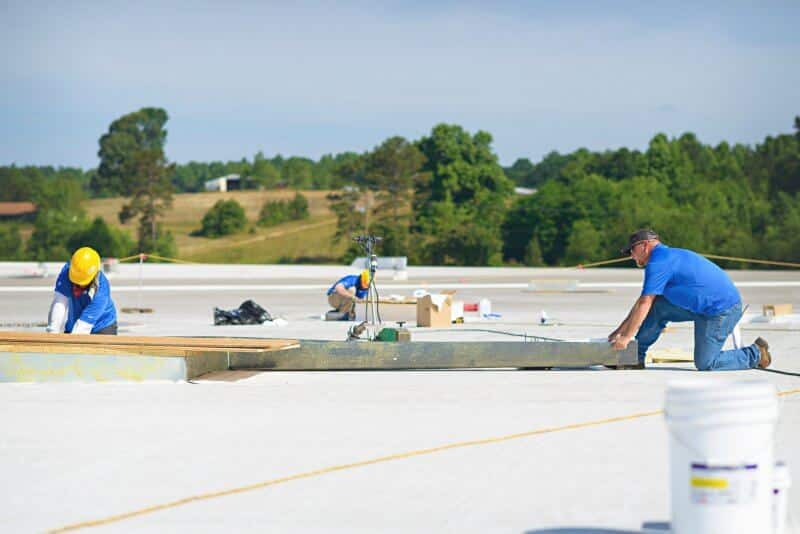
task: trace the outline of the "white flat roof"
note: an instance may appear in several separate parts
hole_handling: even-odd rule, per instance
[[[655,364],[642,371],[578,370],[529,371],[503,370],[358,372],[286,372],[230,371],[188,383],[0,384],[2,500],[0,522],[8,531],[39,531],[98,522],[110,531],[327,532],[331,531],[464,532],[506,531],[540,533],[638,532],[644,522],[669,521],[668,432],[661,412],[666,384],[673,379],[769,380],[783,393],[775,444],[777,458],[787,461],[794,481],[800,480],[800,323],[793,318],[776,322],[746,322],[742,332],[747,343],[759,335],[769,339],[778,373],[758,371],[699,373],[688,363]],[[121,335],[183,335],[343,339],[351,323],[325,322],[318,317],[328,308],[323,289],[351,269],[341,266],[180,266],[144,264],[143,293],[138,293],[138,266],[124,266],[112,279],[112,294],[118,307],[153,307],[153,314],[119,314]],[[637,295],[642,272],[634,269],[601,270],[409,268],[408,281],[379,280],[382,295],[411,293],[411,286],[459,285],[455,297],[469,302],[488,297],[500,318],[436,331],[412,328],[413,339],[508,340],[506,335],[478,330],[504,331],[568,339],[603,337],[624,317]],[[0,323],[6,331],[45,321],[53,280],[0,277],[0,300]],[[733,272],[753,320],[765,303],[789,302],[800,310],[800,276],[790,271]],[[233,308],[249,297],[289,322],[286,326],[212,326],[212,307]],[[676,323],[652,349],[679,358],[692,354],[692,326]],[[530,279],[578,279],[583,292],[532,293],[525,290]],[[800,510],[800,491],[789,491],[789,509]],[[542,309],[555,324],[538,325]],[[14,267],[0,263],[0,276]]]

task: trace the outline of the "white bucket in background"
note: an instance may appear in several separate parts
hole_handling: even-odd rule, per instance
[[[773,478],[773,534],[783,534],[787,518],[788,504],[788,491],[791,485],[791,480],[789,470],[785,463],[780,461],[775,463],[774,467]]]
[[[481,317],[485,317],[491,313],[491,300],[484,298],[479,301],[479,314]]]
[[[671,474],[671,524],[673,534],[702,533],[771,533],[773,523],[773,464],[774,430],[778,415],[778,400],[776,388],[768,382],[755,380],[739,381],[699,379],[669,383],[666,390],[665,417],[668,426]]]

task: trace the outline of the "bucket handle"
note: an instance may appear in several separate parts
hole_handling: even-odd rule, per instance
[[[692,453],[698,460],[702,460],[711,463],[722,462],[727,460],[720,458],[714,458],[702,453],[684,439],[680,432],[668,426],[668,433],[672,436],[682,445]],[[761,449],[771,441],[774,442],[776,435],[776,429],[773,429],[768,439],[765,440],[758,444],[758,446],[753,448],[753,450],[741,455],[743,459],[751,458]]]
[[[679,432],[670,427],[669,422],[667,425],[668,433],[674,437],[682,445],[686,448],[694,455],[699,458],[703,458],[707,461],[712,461],[711,459],[706,457],[698,451],[685,440],[681,437]],[[777,411],[779,415],[785,401],[785,398],[779,396],[777,400],[778,402]],[[777,425],[775,425],[769,438],[774,442],[777,432]],[[756,452],[763,447],[769,440],[761,443],[755,450]],[[665,408],[664,414],[665,418],[669,418],[669,414]],[[748,453],[745,457],[752,457],[752,453]]]

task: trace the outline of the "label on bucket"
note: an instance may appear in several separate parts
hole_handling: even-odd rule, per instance
[[[733,505],[748,504],[753,502],[757,499],[758,476],[758,469],[756,464],[730,465],[691,463],[690,488],[691,502],[695,504],[708,505]]]

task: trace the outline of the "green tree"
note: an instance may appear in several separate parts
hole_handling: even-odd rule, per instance
[[[561,175],[564,168],[574,159],[574,155],[563,155],[553,151],[546,155],[540,162],[536,164],[522,185],[529,187],[539,187],[548,181],[558,179]]]
[[[357,187],[351,186],[347,186],[340,191],[328,194],[326,198],[329,202],[330,208],[337,217],[337,229],[334,235],[334,241],[339,242],[343,239],[350,240],[353,235],[364,232],[365,216],[364,218],[364,209],[358,210],[358,203],[361,197],[361,192]]]
[[[278,200],[273,201],[267,201],[262,206],[259,216],[258,224],[262,226],[272,226],[281,224],[291,219],[290,206],[286,201]]]
[[[365,231],[383,237],[379,250],[382,255],[406,255],[409,243],[411,218],[411,204],[414,182],[425,160],[419,149],[402,137],[396,136],[388,139],[370,152],[364,155],[359,163],[350,169],[365,189],[362,199],[363,203]]]
[[[581,219],[574,222],[571,231],[568,245],[566,249],[566,262],[570,264],[579,264],[602,259],[609,254],[600,247],[601,237],[600,232],[594,228],[591,222],[585,219]]]
[[[378,212],[397,221],[401,214],[409,209],[411,200],[415,176],[419,173],[425,161],[425,157],[419,149],[404,138],[396,136],[388,139],[366,155],[364,166],[364,179],[369,188],[375,191],[378,203],[375,208]]]
[[[313,162],[307,158],[291,157],[286,160],[282,168],[282,177],[288,186],[298,189],[310,189],[313,181]]]
[[[518,186],[527,186],[533,182],[535,167],[531,161],[527,158],[518,158],[511,166],[504,169],[506,176]]]
[[[159,222],[156,234],[156,239],[150,240],[147,236],[141,243],[141,250],[147,250],[154,254],[162,256],[166,258],[176,258],[178,250],[176,242],[173,235],[170,231],[164,229]]]
[[[131,197],[130,201],[123,206],[119,214],[119,219],[122,224],[133,218],[139,216],[138,237],[139,250],[157,252],[147,248],[147,244],[157,243],[160,226],[158,220],[172,205],[172,196],[173,186],[167,175],[173,169],[165,163],[163,152],[156,150],[140,150],[132,159],[131,170],[133,174],[129,178]]]
[[[265,158],[262,152],[258,152],[255,157],[251,170],[251,177],[258,187],[265,189],[273,189],[279,184],[281,177],[280,172],[269,160]]]
[[[107,133],[100,138],[99,166],[91,187],[97,195],[117,194],[132,198],[130,202],[124,205],[119,214],[120,221],[124,223],[134,217],[139,217],[138,242],[140,250],[155,252],[146,248],[160,242],[158,237],[159,225],[158,220],[172,204],[173,185],[171,179],[175,171],[174,166],[168,165],[164,151],[167,133],[164,127],[168,119],[166,111],[160,108],[144,108],[124,116],[112,122]]]
[[[23,241],[17,224],[0,224],[0,260],[9,261],[13,261],[22,259],[23,249]]]
[[[35,184],[32,194],[32,200],[37,206],[39,211],[48,211],[53,210],[81,216],[83,215],[83,210],[81,204],[86,197],[85,192],[79,180],[65,177],[56,179],[44,180]]]
[[[202,227],[196,234],[214,238],[235,233],[243,229],[246,225],[247,221],[244,209],[237,201],[232,199],[228,200],[219,200],[206,213],[202,220]]]
[[[34,225],[34,230],[26,245],[26,256],[30,259],[36,261],[59,261],[70,257],[73,250],[68,249],[68,241],[70,236],[86,224],[81,215],[57,210],[45,210],[38,212]]]
[[[102,136],[99,141],[100,148],[98,155],[101,162],[90,186],[96,196],[112,196],[116,195],[131,196],[137,188],[137,181],[131,177],[137,175],[138,153],[142,151],[152,151],[163,154],[167,133],[164,127],[168,119],[166,111],[160,108],[143,108],[138,111],[123,116],[112,122],[107,133]]]
[[[414,206],[415,218],[415,233],[421,242],[427,241],[425,248],[427,258],[419,258],[434,263],[474,265],[483,260],[493,264],[500,261],[502,252],[501,227],[506,209],[506,203],[513,191],[513,184],[505,175],[491,149],[491,135],[481,130],[472,136],[460,126],[441,124],[432,129],[431,135],[420,140],[417,145],[427,160],[422,169],[427,175],[417,180]],[[459,242],[463,245],[462,252],[458,251]]]
[[[292,200],[288,202],[287,210],[289,219],[294,220],[300,220],[309,218],[309,204],[306,197],[298,192],[297,191]]]
[[[32,178],[29,173],[22,169],[13,165],[6,167],[0,167],[0,201],[33,201],[33,193],[38,181],[42,181],[42,178]]]
[[[96,217],[89,226],[72,234],[68,239],[67,245],[69,250],[76,250],[81,247],[85,246],[89,246],[93,248],[103,257],[124,257],[133,254],[137,252],[135,244],[131,238],[126,232],[109,226],[102,217]]]
[[[533,235],[525,249],[524,264],[531,267],[544,266],[544,261],[542,257],[541,248],[537,237]]]
[[[775,216],[767,228],[765,238],[765,255],[770,259],[791,262],[800,262],[800,193],[793,196],[784,193],[780,193],[775,204]]]

